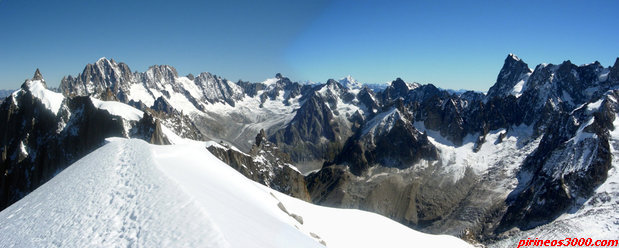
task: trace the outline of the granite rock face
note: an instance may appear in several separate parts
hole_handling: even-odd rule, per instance
[[[212,144],[206,148],[221,160],[248,178],[274,189],[294,197],[308,201],[310,200],[306,185],[304,176],[292,165],[289,156],[285,153],[281,152],[275,145],[267,140],[263,129],[256,137],[256,141],[253,146],[249,154],[244,153],[224,143],[216,144]]]

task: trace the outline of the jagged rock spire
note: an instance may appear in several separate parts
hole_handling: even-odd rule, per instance
[[[39,69],[37,68],[32,79],[33,80],[43,80],[42,74],[41,74]]]
[[[257,136],[256,135],[255,141],[256,141],[255,145],[258,147],[260,147],[264,140],[265,142],[266,140],[266,134],[264,130],[265,129],[261,129]]]
[[[521,80],[526,80],[527,74],[532,72],[532,71],[525,62],[512,53],[510,53],[505,59],[504,64],[498,76],[495,84],[489,89],[488,94],[488,98],[497,97],[501,97],[509,95],[512,91],[515,85]]]
[[[42,74],[41,74],[39,69],[37,68],[32,79],[28,80],[27,78],[21,86],[21,89],[28,90],[32,85],[33,81],[41,81],[41,83],[46,89],[47,87],[43,78]]]
[[[609,75],[609,79],[611,82],[615,81],[619,81],[619,57],[618,57],[615,62],[614,64],[611,68]]]

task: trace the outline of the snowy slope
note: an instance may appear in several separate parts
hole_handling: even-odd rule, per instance
[[[389,132],[394,126],[396,121],[399,120],[408,121],[402,115],[398,109],[392,108],[391,110],[383,112],[377,115],[366,123],[365,127],[360,134],[363,136],[370,135],[374,137],[380,136]]]
[[[431,235],[422,233],[408,228],[383,216],[376,214],[359,210],[330,208],[309,204],[305,202],[271,190],[284,204],[290,212],[298,214],[304,218],[304,222],[303,227],[307,230],[311,230],[317,233],[326,243],[327,247],[366,247],[370,248],[377,247],[427,247],[436,245],[438,247],[473,247],[459,239],[452,236],[444,235]]]
[[[122,117],[124,119],[131,121],[138,121],[143,117],[143,112],[133,107],[123,103],[115,101],[104,101],[91,97],[90,98],[96,108],[102,109],[108,111],[110,114]]]
[[[55,115],[57,114],[61,106],[64,99],[64,95],[52,91],[47,89],[43,80],[29,80],[25,83],[28,85],[29,89],[34,97],[38,98],[46,107],[48,109]]]
[[[51,246],[70,247],[312,247],[322,247],[321,240],[329,247],[409,247],[413,245],[432,245],[442,247],[465,247],[469,245],[463,241],[449,236],[438,236],[419,233],[379,215],[357,210],[342,210],[316,206],[273,191],[247,179],[209,153],[201,142],[188,142],[179,145],[163,146],[150,145],[140,140],[110,139],[109,143],[83,158],[21,200],[0,213],[0,246],[13,247],[47,247]]]
[[[440,132],[427,129],[423,122],[415,122],[414,125],[417,129],[427,134],[431,143],[437,147],[440,153],[440,157],[446,173],[453,176],[453,181],[457,181],[463,177],[467,168],[473,169],[473,172],[480,175],[488,172],[492,168],[498,168],[509,175],[513,175],[517,171],[518,167],[531,152],[538,147],[541,137],[532,140],[533,127],[524,125],[510,127],[509,130],[501,129],[491,131],[487,134],[485,142],[477,152],[474,152],[477,135],[467,135],[463,140],[463,144],[459,146],[455,145],[445,137],[441,136]],[[505,136],[502,140],[501,135]]]

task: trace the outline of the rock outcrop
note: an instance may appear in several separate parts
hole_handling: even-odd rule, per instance
[[[310,200],[304,177],[291,163],[289,156],[281,151],[272,143],[267,140],[264,130],[260,130],[262,131],[256,136],[256,140],[249,154],[240,151],[224,143],[218,144],[212,143],[206,148],[212,153],[221,160],[250,179],[257,182],[291,196],[308,201]]]

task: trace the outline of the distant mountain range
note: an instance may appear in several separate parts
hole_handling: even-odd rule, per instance
[[[107,137],[139,138],[155,144],[178,144],[183,139],[209,141],[207,150],[250,179],[289,195],[321,205],[366,210],[381,214],[410,227],[427,232],[455,235],[470,241],[493,245],[549,226],[558,221],[569,222],[571,236],[584,236],[594,227],[598,236],[612,238],[619,231],[617,215],[619,190],[615,187],[619,141],[617,114],[619,110],[619,58],[612,67],[603,67],[599,62],[578,66],[566,61],[558,65],[542,64],[532,69],[517,56],[509,53],[494,85],[486,92],[444,90],[429,84],[408,83],[398,78],[385,87],[369,87],[349,77],[320,84],[297,83],[280,74],[259,83],[241,81],[233,82],[210,73],[179,76],[175,68],[165,65],[152,66],[145,72],[132,72],[128,65],[103,58],[85,67],[81,74],[64,77],[56,93],[48,89],[39,71],[14,94],[6,98],[0,107],[1,177],[0,206],[4,208],[19,200],[75,161],[104,144]],[[595,221],[610,214],[605,221]]]
[[[15,90],[0,90],[0,100],[2,100],[12,94]]]

